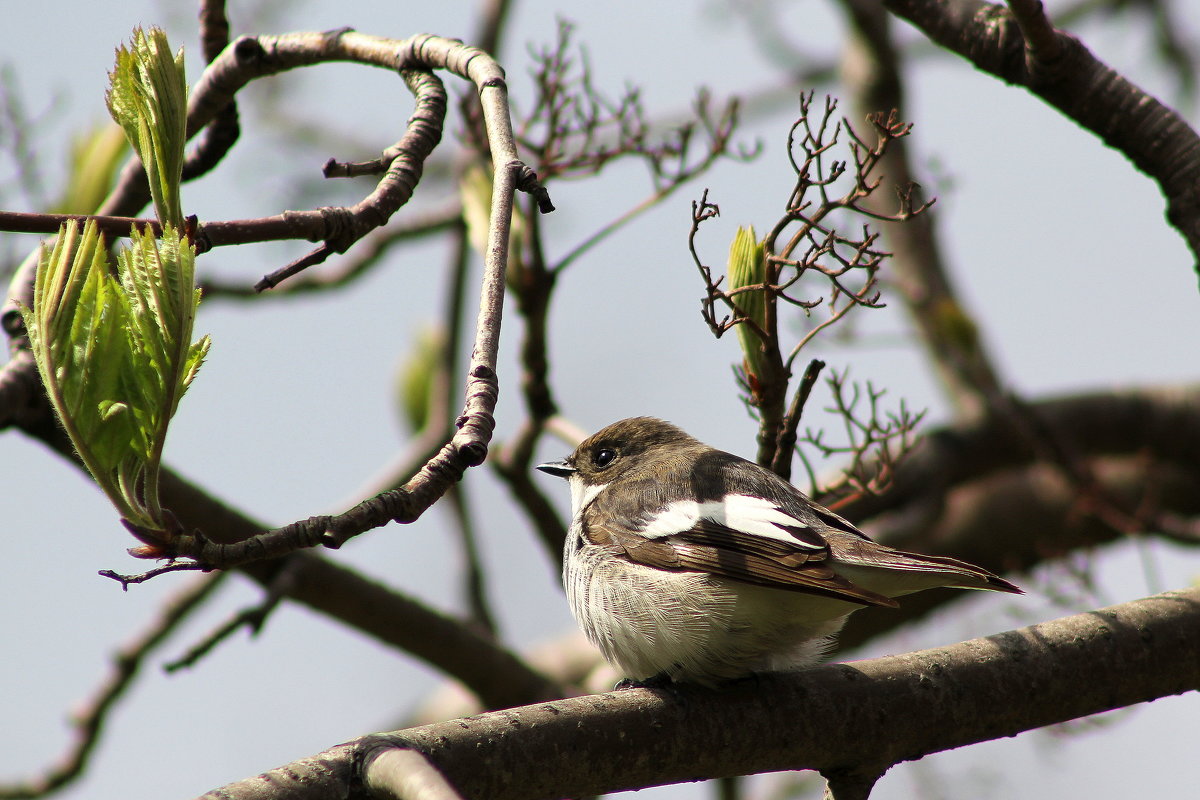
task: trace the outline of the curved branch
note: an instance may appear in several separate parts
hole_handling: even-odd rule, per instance
[[[506,86],[501,68],[481,51],[441,37],[423,35],[401,42],[346,31],[239,39],[209,68],[199,85],[193,102],[197,117],[209,105],[224,91],[237,90],[223,81],[233,81],[238,75],[225,75],[226,55],[235,67],[240,61],[264,74],[313,60],[346,59],[406,69],[437,67],[471,79],[479,89],[495,169],[491,215],[474,346],[468,370],[465,407],[456,421],[458,431],[406,485],[363,502],[338,517],[316,517],[234,544],[216,544],[200,536],[182,536],[164,544],[163,553],[187,556],[213,566],[229,566],[318,544],[336,547],[355,535],[391,521],[412,522],[431,506],[469,468],[484,462],[494,426],[493,414],[498,394],[496,363],[502,311],[513,196],[518,187],[535,192],[543,211],[551,208],[532,171],[517,158],[508,111]]]
[[[271,288],[306,266],[322,261],[331,252],[343,253],[370,231],[384,224],[410,199],[423,172],[424,163],[440,141],[446,113],[446,93],[441,80],[426,70],[402,69],[401,75],[416,98],[416,107],[408,122],[408,129],[400,141],[386,150],[381,165],[384,176],[371,194],[351,207],[322,208],[314,212],[285,212],[280,218],[290,226],[298,223],[312,225],[317,229],[305,239],[324,241],[324,246],[299,261],[265,277],[255,286],[256,290]],[[320,259],[313,259],[317,253],[323,253]]]
[[[226,568],[320,544],[336,548],[353,536],[392,521],[413,522],[461,478],[466,469],[484,463],[492,433],[499,386],[496,369],[514,191],[531,191],[543,212],[553,208],[532,170],[517,157],[509,115],[507,91],[501,67],[482,51],[442,37],[423,35],[400,41],[340,30],[324,33],[239,38],[211,63],[194,90],[189,106],[188,131],[196,131],[224,108],[240,88],[253,78],[324,61],[345,60],[399,69],[418,94],[418,111],[409,127],[415,142],[398,146],[384,183],[364,204],[374,201],[377,208],[398,208],[407,198],[420,173],[420,164],[439,136],[445,98],[428,68],[442,68],[473,81],[478,88],[495,172],[480,303],[462,413],[456,420],[457,433],[403,486],[362,502],[342,515],[314,517],[234,543],[217,543],[201,533],[170,535],[133,552],[145,558],[189,558],[207,567]],[[340,233],[325,229],[326,243],[315,255],[338,249],[361,234],[357,223],[345,227],[345,209],[322,209],[315,214],[326,224],[342,223]],[[124,181],[109,199],[116,204],[128,185]],[[401,151],[420,150],[403,159]],[[374,220],[375,226],[387,220],[385,216]]]
[[[502,68],[484,52],[455,41],[425,34],[401,41],[340,30],[327,32],[239,38],[212,61],[190,95],[187,132],[192,137],[230,106],[236,93],[251,80],[301,66],[343,60],[400,70],[419,93],[418,112],[410,129],[414,141],[401,140],[396,153],[412,144],[411,158],[394,157],[378,190],[353,209],[322,209],[312,212],[293,212],[260,224],[288,229],[285,236],[276,231],[274,238],[308,238],[326,243],[301,260],[305,265],[318,262],[334,252],[342,252],[356,239],[384,222],[410,195],[425,156],[440,136],[440,118],[444,113],[444,94],[438,107],[436,79],[423,70],[440,67],[474,82],[479,92],[496,174],[496,198],[503,187],[511,196],[493,206],[488,255],[490,279],[485,279],[483,308],[492,310],[483,322],[496,325],[495,331],[477,331],[478,361],[472,364],[472,383],[468,385],[468,411],[463,414],[454,452],[466,453],[461,463],[453,463],[447,475],[483,461],[491,431],[490,415],[495,395],[495,354],[513,187],[534,194],[542,213],[554,209],[535,175],[517,156],[508,109],[507,89]],[[103,216],[125,216],[143,207],[148,200],[144,172],[135,158],[126,165],[116,187],[98,211]],[[36,258],[27,259],[14,277],[2,313],[6,332],[20,340],[18,303],[31,306]],[[222,232],[218,226],[199,231],[201,240],[224,235],[232,241],[245,234],[235,226]],[[9,380],[9,396],[19,407],[34,402],[31,397],[16,397],[12,389],[29,381]],[[25,366],[8,364],[6,372]],[[491,406],[478,400],[491,396]]]

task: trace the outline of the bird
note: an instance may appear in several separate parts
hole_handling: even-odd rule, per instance
[[[657,681],[714,686],[758,673],[802,668],[822,661],[850,613],[869,606],[898,608],[897,597],[939,586],[1021,593],[1020,588],[985,569],[957,559],[906,552],[874,542],[850,522],[818,504],[769,469],[699,441],[674,424],[652,417],[634,417],[613,423],[585,439],[566,459],[536,465],[541,472],[568,479],[573,513],[564,547],[563,581],[571,612],[586,636],[632,684]]]

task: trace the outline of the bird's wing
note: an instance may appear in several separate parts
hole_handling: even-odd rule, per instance
[[[697,571],[756,585],[821,595],[863,604],[896,607],[895,600],[856,585],[835,572],[829,564],[829,546],[819,532],[765,499],[742,495],[731,495],[714,502],[677,501],[634,521],[610,513],[596,503],[583,510],[581,532],[590,543],[607,548],[613,556],[655,568],[674,571]]]

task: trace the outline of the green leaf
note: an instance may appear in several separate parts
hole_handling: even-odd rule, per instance
[[[63,226],[52,248],[41,248],[32,309],[22,309],[36,363],[53,406],[82,461],[127,522],[147,532],[168,532],[168,518],[158,498],[158,479],[168,424],[209,349],[209,337],[191,343],[193,323],[200,296],[194,285],[195,249],[179,232],[184,222],[179,193],[186,135],[187,94],[182,51],[172,55],[163,31],[135,29],[130,48],[119,48],[107,96],[108,108],[143,162],[163,233],[158,239],[150,230],[131,232],[131,246],[120,253],[114,270],[103,238],[92,220],[81,231],[74,221]],[[121,149],[97,134],[87,149],[77,147],[76,166],[91,168],[93,160],[101,162],[87,180],[78,181],[67,201],[82,211],[92,211],[107,191]]]
[[[166,223],[161,240],[148,231],[133,231],[130,248],[119,255],[121,284],[131,311],[131,323],[127,331],[131,350],[129,379],[131,395],[147,398],[145,406],[134,410],[149,428],[155,432],[156,450],[148,455],[155,459],[161,452],[161,440],[184,392],[194,377],[208,349],[207,339],[191,344],[192,329],[200,295],[194,286],[194,247],[172,226]]]
[[[119,279],[112,274],[103,237],[90,220],[81,232],[74,221],[64,225],[52,250],[43,248],[36,277],[33,309],[22,309],[35,359],[56,413],[86,467],[126,520],[147,531],[167,531],[167,519],[158,499],[158,477],[168,424],[209,349],[208,336],[191,344],[192,327],[200,293],[194,288],[194,248],[172,225],[165,225],[162,239],[156,239],[150,230],[131,233],[132,246],[118,255]]]
[[[767,279],[765,242],[757,242],[754,227],[745,228],[739,227],[730,246],[727,271],[731,292],[748,287],[761,287],[740,292],[732,297],[740,316],[753,322],[759,328],[743,323],[736,326],[736,331],[743,354],[747,375],[752,377],[762,375],[762,363],[764,358],[762,332],[766,332],[767,291],[764,287]]]
[[[118,476],[123,472],[136,477],[139,459],[132,443],[139,437],[130,416],[118,401],[123,383],[122,362],[129,309],[110,274],[105,243],[94,222],[89,221],[81,233],[74,220],[63,226],[52,249],[42,248],[36,277],[33,309],[22,309],[35,359],[51,403],[84,464],[124,517],[140,524],[150,522],[136,496],[126,497],[121,493]]]
[[[130,48],[122,47],[117,50],[116,66],[110,74],[110,87],[106,99],[112,117],[122,127],[146,169],[153,201],[159,221],[181,227],[184,222],[180,197],[180,185],[186,139],[187,93],[182,48],[172,57],[165,32],[154,27],[147,33],[135,27]]]

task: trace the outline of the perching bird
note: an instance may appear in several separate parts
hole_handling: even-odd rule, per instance
[[[850,613],[866,606],[898,607],[895,597],[939,586],[1021,593],[1019,588],[984,569],[952,558],[909,553],[875,543],[843,518],[817,504],[774,473],[754,463],[706,445],[670,423],[646,416],[616,422],[587,438],[566,460],[538,465],[538,470],[569,479],[573,515],[565,547],[563,577],[572,612],[586,635],[625,676],[636,681],[656,677],[711,685],[757,672],[808,666],[820,660]]]

